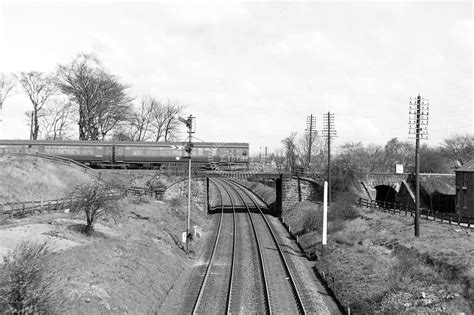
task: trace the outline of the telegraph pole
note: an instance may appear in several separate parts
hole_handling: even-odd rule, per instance
[[[336,131],[334,128],[334,115],[329,112],[326,114],[324,114],[324,119],[323,117],[324,124],[323,128],[322,133],[324,137],[327,137],[328,149],[328,176],[327,174],[328,182],[328,206],[331,202],[331,137],[336,137]]]
[[[307,120],[306,131],[309,135],[308,149],[308,153],[307,162],[309,168],[311,164],[311,155],[313,138],[312,137],[313,133],[316,133],[316,117],[312,114],[309,116],[307,116]]]
[[[410,98],[409,107],[409,139],[416,139],[415,154],[415,228],[415,237],[420,237],[419,224],[419,215],[420,217],[419,208],[420,204],[419,173],[419,164],[420,160],[419,153],[419,144],[421,139],[428,140],[428,134],[427,129],[429,117],[429,100],[425,99],[419,95],[415,98]]]

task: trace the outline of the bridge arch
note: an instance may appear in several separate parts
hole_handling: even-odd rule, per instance
[[[379,185],[375,186],[376,196],[375,200],[377,201],[384,202],[395,203],[397,198],[396,199],[398,191],[392,186],[388,185]]]

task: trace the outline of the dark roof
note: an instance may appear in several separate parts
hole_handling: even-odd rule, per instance
[[[444,176],[442,177],[420,177],[420,184],[424,191],[430,195],[437,192],[441,194],[450,195],[456,195],[455,186],[455,176]]]
[[[474,172],[474,160],[473,160],[466,163],[461,167],[457,169],[455,169],[455,172],[461,171],[462,172]]]

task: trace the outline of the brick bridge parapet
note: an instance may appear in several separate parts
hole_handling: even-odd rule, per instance
[[[248,177],[249,180],[256,179],[260,180],[263,179],[273,179],[275,183],[276,200],[273,214],[277,216],[281,216],[282,212],[291,209],[299,202],[306,200],[314,202],[322,201],[323,195],[323,181],[286,173],[274,174],[262,173],[260,174],[255,174]]]

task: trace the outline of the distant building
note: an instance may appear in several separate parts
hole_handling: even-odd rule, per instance
[[[462,167],[455,170],[456,178],[456,208],[457,212],[464,216],[469,216],[474,217],[474,161],[471,161],[462,166]]]

